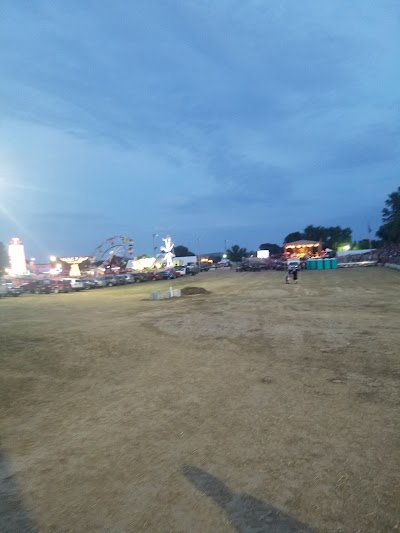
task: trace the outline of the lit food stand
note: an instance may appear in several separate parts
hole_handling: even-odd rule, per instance
[[[293,242],[284,244],[284,252],[287,257],[297,257],[307,259],[313,257],[321,257],[321,252],[322,250],[321,243],[317,241],[305,240],[299,240]]]

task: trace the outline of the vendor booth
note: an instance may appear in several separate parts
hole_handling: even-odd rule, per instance
[[[300,240],[284,244],[284,251],[287,256],[290,257],[294,256],[306,259],[313,257],[321,257],[321,249],[322,251],[321,243],[317,241],[305,240]]]

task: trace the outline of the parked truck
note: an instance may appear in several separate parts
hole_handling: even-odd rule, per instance
[[[249,271],[256,272],[268,269],[269,265],[268,260],[264,258],[251,257],[249,258],[244,258],[241,263],[236,266],[236,271]]]
[[[297,269],[300,270],[301,268],[301,259],[297,257],[295,257],[287,260],[287,270],[293,270]]]

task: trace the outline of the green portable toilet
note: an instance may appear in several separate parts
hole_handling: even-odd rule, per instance
[[[323,268],[326,269],[331,269],[331,260],[328,258],[326,259],[321,260],[323,261]]]
[[[335,258],[331,258],[331,269],[337,269],[337,259]]]
[[[317,259],[316,262],[316,268],[319,270],[324,268],[323,260],[321,259]]]

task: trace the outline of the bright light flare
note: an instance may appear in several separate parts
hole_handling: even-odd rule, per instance
[[[9,245],[8,251],[10,262],[10,273],[17,276],[22,275],[26,273],[26,261],[24,247],[22,243],[19,238],[12,238]]]

